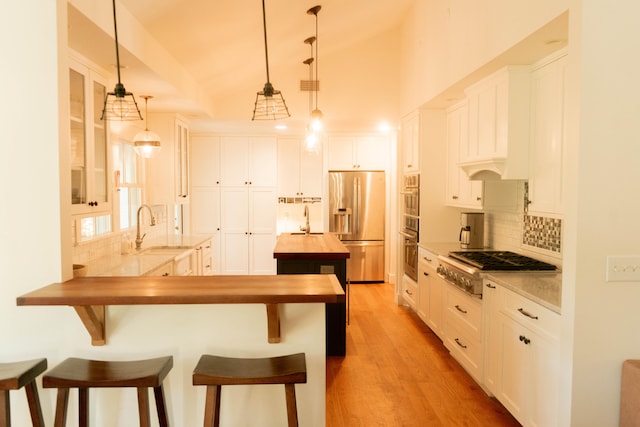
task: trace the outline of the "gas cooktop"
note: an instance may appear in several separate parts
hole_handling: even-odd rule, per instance
[[[457,252],[450,252],[449,257],[453,258],[477,268],[481,270],[512,271],[549,271],[556,270],[557,266],[545,262],[509,251],[461,251]]]

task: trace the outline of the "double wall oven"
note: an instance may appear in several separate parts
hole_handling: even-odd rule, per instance
[[[419,229],[419,206],[420,200],[419,189],[419,174],[410,174],[403,177],[403,185],[401,193],[403,210],[402,213],[402,228],[400,232],[403,242],[403,270],[406,275],[417,282],[418,251]]]

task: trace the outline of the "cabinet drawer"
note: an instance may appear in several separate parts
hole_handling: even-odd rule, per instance
[[[514,292],[498,286],[501,296],[501,311],[508,316],[520,323],[535,330],[540,333],[546,334],[552,337],[558,337],[560,330],[560,316],[544,307]]]
[[[169,262],[145,274],[145,276],[169,276],[173,274],[173,262]]]
[[[482,325],[482,305],[480,301],[455,288],[451,285],[447,284],[446,303],[446,314],[448,323],[457,323],[459,328],[463,328],[467,330],[470,335],[476,340],[481,341]]]
[[[432,268],[433,270],[437,269],[438,265],[438,258],[436,254],[430,251],[423,248],[419,247],[418,252],[418,261],[423,264],[423,266]]]
[[[408,278],[404,275],[402,285],[402,297],[407,304],[414,310],[416,309],[417,300],[418,294],[418,290],[417,283]]]
[[[445,345],[452,355],[474,379],[480,383],[483,381],[483,351],[481,342],[473,337],[465,328],[460,328],[456,322],[447,322],[446,329],[446,334]]]

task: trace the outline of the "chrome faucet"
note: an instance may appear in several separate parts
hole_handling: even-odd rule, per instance
[[[135,242],[137,250],[141,248],[143,240],[146,235],[146,233],[141,236],[140,232],[141,214],[142,209],[146,207],[150,213],[151,219],[151,226],[156,226],[156,219],[149,205],[143,204],[138,208],[137,213],[137,230]]]
[[[304,216],[306,219],[306,224],[304,227],[300,227],[300,230],[305,232],[305,235],[309,235],[310,233],[310,225],[309,210],[308,205],[305,204],[304,207]]]

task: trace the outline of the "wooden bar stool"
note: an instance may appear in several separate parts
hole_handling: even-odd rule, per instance
[[[33,427],[44,427],[42,412],[35,378],[47,369],[47,358],[8,363],[0,363],[0,427],[8,427],[11,425],[10,408],[10,400],[9,396],[10,390],[18,390],[24,386],[26,393]]]
[[[68,358],[43,376],[43,388],[58,388],[54,427],[65,427],[69,392],[69,388],[78,388],[79,400],[79,427],[87,427],[89,423],[89,388],[98,388],[128,387],[137,388],[140,427],[150,427],[149,399],[148,388],[153,388],[160,426],[165,427],[169,425],[167,415],[165,398],[163,388],[163,381],[173,365],[173,356],[168,356],[152,359],[132,361],[100,361],[77,358]]]
[[[295,391],[295,383],[305,383],[307,379],[305,353],[297,353],[297,354],[266,358],[230,358],[211,355],[202,355],[193,373],[193,385],[207,385],[205,408],[204,427],[219,427],[221,386],[228,385],[277,384],[285,384],[288,423],[288,427],[298,427],[298,422]]]

